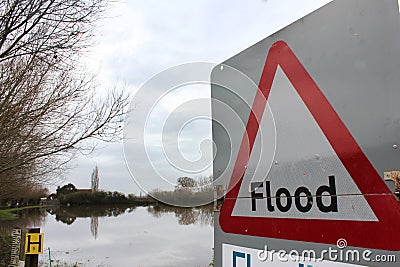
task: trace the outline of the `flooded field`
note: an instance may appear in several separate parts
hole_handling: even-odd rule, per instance
[[[212,207],[195,209],[175,208],[165,206],[133,207],[84,207],[42,210],[35,210],[23,213],[19,219],[12,221],[0,222],[2,232],[9,231],[15,226],[26,227],[40,227],[45,236],[45,253],[39,256],[39,266],[50,266],[50,258],[52,266],[141,266],[146,267],[165,266],[183,266],[188,267],[209,266],[213,255],[213,214]]]

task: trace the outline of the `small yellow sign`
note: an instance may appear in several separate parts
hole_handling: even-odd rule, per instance
[[[43,254],[44,238],[44,234],[42,233],[28,233],[26,234],[25,247],[25,254]]]

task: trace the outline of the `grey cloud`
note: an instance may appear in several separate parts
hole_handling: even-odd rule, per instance
[[[185,1],[181,0],[163,1],[130,1],[115,4],[120,5],[117,16],[110,15],[99,42],[103,49],[112,49],[101,54],[105,57],[100,59],[102,66],[100,72],[101,78],[111,83],[122,81],[132,86],[138,87],[155,74],[169,67],[183,62],[202,61],[221,62],[263,38],[296,18],[300,17],[300,13],[328,1],[288,1],[288,5],[282,5],[282,0],[272,0],[266,1],[256,0],[248,1],[245,7],[240,0],[226,1]],[[82,157],[77,160],[79,166],[70,173],[70,178],[83,186],[90,185],[90,173],[97,162],[100,170],[100,186],[104,185],[104,188],[126,192],[138,191],[137,187],[131,183],[122,152],[122,145],[116,144],[97,152],[96,157],[89,159]],[[192,141],[207,135],[208,127],[200,126],[187,128],[182,141],[185,145],[181,148],[184,153],[190,153]],[[135,154],[138,148],[143,142],[138,135],[129,136],[132,151],[131,160],[135,160],[140,171],[146,172],[144,163],[147,159]],[[189,114],[197,114],[198,106],[188,106],[174,112],[177,119],[183,118]],[[165,77],[159,84],[148,90],[147,97],[151,98],[162,90],[169,78]],[[158,126],[163,120],[161,116],[153,118],[153,122],[148,125],[148,134],[158,131]],[[146,104],[138,102],[130,116],[143,117],[146,113],[140,107]],[[154,155],[156,163],[161,159],[161,155]],[[129,122],[133,124],[138,123],[138,118],[134,118]],[[143,131],[143,125],[136,124],[131,127],[140,127]],[[175,134],[173,132],[163,132],[167,136]],[[171,177],[177,175],[176,171],[171,171]],[[168,166],[159,166],[167,172]],[[193,155],[197,153],[198,149],[195,145]],[[159,151],[159,147],[155,147],[154,152]]]

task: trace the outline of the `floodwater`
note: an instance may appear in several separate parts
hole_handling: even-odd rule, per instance
[[[207,267],[213,259],[213,207],[187,209],[181,208],[173,208],[165,206],[150,206],[133,208],[121,207],[106,208],[92,207],[66,208],[55,210],[41,211],[39,217],[28,222],[29,227],[40,227],[45,239],[45,253],[39,256],[39,266],[50,266],[49,257],[49,247],[52,266],[116,266],[121,267],[126,266],[133,267],[137,266],[150,267],[163,266]]]

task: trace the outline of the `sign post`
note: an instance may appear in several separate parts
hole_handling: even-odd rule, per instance
[[[44,234],[40,232],[40,228],[33,228],[28,231],[28,233],[26,233],[25,246],[26,261],[25,264],[26,267],[37,267],[38,265],[38,254],[43,254],[44,240]]]

